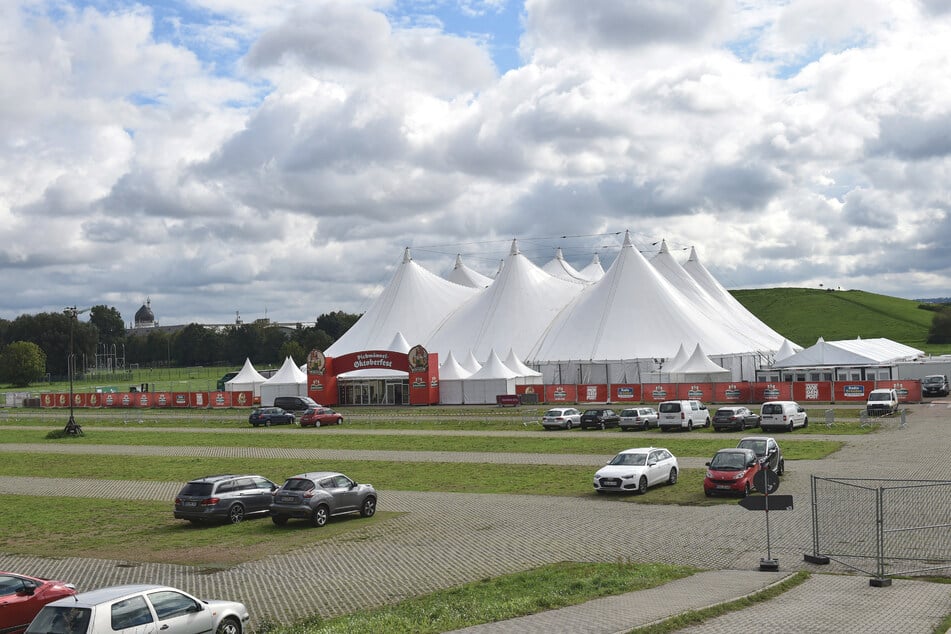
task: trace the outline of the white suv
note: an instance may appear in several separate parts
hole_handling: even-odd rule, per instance
[[[658,427],[663,431],[668,431],[674,429],[685,429],[689,431],[695,426],[708,427],[711,421],[706,405],[696,400],[662,401],[658,407]]]
[[[771,401],[763,404],[761,410],[761,420],[760,427],[764,432],[772,429],[790,431],[797,427],[808,427],[808,418],[804,408],[793,401]]]

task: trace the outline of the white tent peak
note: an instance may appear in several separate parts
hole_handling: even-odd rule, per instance
[[[509,379],[516,378],[518,374],[506,366],[492,349],[486,362],[479,371],[467,378],[476,380],[481,379]]]
[[[699,342],[693,352],[686,362],[677,371],[687,374],[711,372],[726,372],[727,370],[709,359],[705,354]]]
[[[509,255],[513,256],[516,255],[520,254],[520,251],[517,243],[517,239],[513,239]]]
[[[676,372],[680,371],[680,367],[689,359],[688,354],[685,349],[683,343],[680,343],[676,354],[665,363],[663,369],[664,373]]]
[[[565,260],[562,249],[558,246],[555,257],[543,266],[542,270],[557,278],[577,283],[584,283],[592,281],[584,277],[581,273]]]
[[[634,246],[632,240],[630,236],[630,232],[629,230],[625,230],[624,236],[622,244],[622,247],[630,246]]]
[[[669,250],[667,246],[666,241],[665,239],[662,239],[661,243],[661,247],[659,253],[669,253]]]
[[[776,353],[774,357],[774,361],[779,361],[789,357],[796,353],[797,351],[793,345],[788,339],[784,339],[779,349]]]
[[[599,255],[595,253],[590,263],[579,272],[580,276],[587,281],[596,282],[604,277],[605,273],[600,261]]]
[[[387,346],[386,350],[404,353],[408,353],[411,347],[410,345],[400,331],[397,331],[391,343]]]
[[[492,278],[484,275],[470,268],[463,262],[461,254],[457,254],[454,267],[446,277],[447,280],[463,286],[480,289],[489,286],[492,282]]]
[[[482,368],[482,364],[476,359],[474,354],[470,348],[467,356],[461,363],[462,367],[469,371],[472,374],[476,373]]]
[[[691,246],[690,253],[690,254],[688,258],[688,262],[693,262],[699,264],[699,259],[697,255],[696,250],[694,246]]]
[[[404,251],[403,262],[403,263],[407,263],[411,261],[412,260],[410,248],[406,247]]]
[[[474,373],[463,367],[455,358],[452,352],[450,351],[444,362],[440,366],[440,380],[463,379],[467,378]]]
[[[296,364],[291,356],[288,356],[279,370],[271,377],[265,380],[265,384],[302,383],[306,383],[307,377]]]
[[[525,364],[517,357],[513,348],[510,348],[508,354],[503,362],[507,367],[520,376],[524,377],[531,376],[542,376],[542,373],[536,371]]]

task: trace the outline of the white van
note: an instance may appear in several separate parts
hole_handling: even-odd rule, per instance
[[[880,416],[894,413],[898,411],[899,403],[897,392],[895,389],[883,388],[885,389],[875,389],[870,392],[866,406],[866,411],[869,416]]]
[[[689,431],[695,426],[708,427],[711,421],[707,407],[699,401],[695,400],[662,401],[658,407],[658,427],[663,431],[668,431],[674,429],[685,429]]]
[[[772,401],[763,404],[761,408],[761,428],[764,432],[771,429],[792,431],[795,427],[808,427],[808,418],[804,408],[793,401]]]

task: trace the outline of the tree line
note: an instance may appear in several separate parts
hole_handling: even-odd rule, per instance
[[[165,328],[127,330],[121,315],[114,307],[99,305],[90,308],[88,321],[65,312],[22,315],[12,320],[0,319],[0,382],[24,387],[48,374],[55,379],[69,377],[70,340],[75,360],[74,372],[98,366],[117,370],[116,365],[146,367],[183,367],[199,365],[222,365],[239,366],[249,357],[256,364],[280,364],[288,355],[301,364],[311,349],[325,350],[351,327],[361,315],[336,311],[320,315],[314,325],[297,324],[294,328],[281,327],[265,320],[214,328],[195,323],[173,330]]]

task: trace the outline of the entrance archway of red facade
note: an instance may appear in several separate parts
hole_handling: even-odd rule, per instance
[[[393,370],[407,372],[409,388],[409,405],[434,405],[439,403],[439,387],[438,354],[428,352],[422,345],[415,345],[407,353],[385,350],[368,350],[335,357],[325,356],[319,349],[309,352],[307,365],[308,387],[308,395],[319,403],[326,405],[339,405],[338,382],[338,375],[357,370],[372,369]]]

